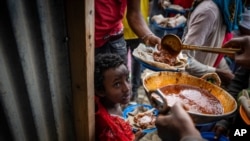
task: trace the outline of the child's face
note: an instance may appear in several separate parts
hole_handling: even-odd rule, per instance
[[[113,68],[109,69],[105,72],[104,73],[104,79],[103,84],[105,88],[105,93],[104,91],[105,98],[114,103],[115,104],[117,103],[126,104],[130,101],[131,95],[131,85],[129,79],[129,72],[126,66],[123,64],[116,68]]]

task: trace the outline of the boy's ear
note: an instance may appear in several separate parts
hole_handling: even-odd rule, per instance
[[[106,96],[105,95],[105,92],[102,90],[96,90],[96,92],[95,92],[97,96],[102,97]]]

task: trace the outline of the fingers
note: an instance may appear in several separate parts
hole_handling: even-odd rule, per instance
[[[180,114],[188,115],[187,110],[190,108],[188,106],[178,101],[179,102],[176,102],[173,106],[171,110],[173,112],[177,115],[182,115]]]
[[[158,115],[157,120],[156,118],[155,125],[158,126],[166,126],[170,120],[171,119],[171,115]]]
[[[238,47],[238,49],[241,45],[243,40],[243,38],[233,38],[233,39],[227,42],[222,46],[225,48],[231,48],[229,47],[234,48]]]
[[[214,139],[218,139],[219,137],[225,133],[225,128],[224,128],[220,126],[216,127],[218,128],[215,128],[214,134],[215,133]]]
[[[139,130],[135,133],[135,137],[136,139],[134,140],[138,140],[147,134],[143,132],[142,131],[141,129]]]

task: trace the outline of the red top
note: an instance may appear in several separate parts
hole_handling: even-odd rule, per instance
[[[233,34],[231,33],[226,33],[225,37],[224,38],[222,46],[223,45],[225,44],[225,43],[233,38]],[[223,59],[224,55],[223,54],[219,54],[214,65],[214,67],[218,67],[220,63],[220,61]]]
[[[103,45],[108,41],[104,39],[105,36],[118,33],[120,31],[123,29],[122,21],[127,5],[127,0],[95,0],[95,47],[99,47]]]
[[[189,8],[191,8],[192,4],[194,0],[173,0],[173,4],[179,5],[183,7],[184,9]]]
[[[126,122],[122,117],[114,115],[110,115],[105,107],[100,102],[98,97],[95,97],[95,103],[96,109],[98,109],[95,113],[95,122],[96,140],[99,141],[133,141],[135,137],[133,131],[132,133],[132,128],[128,122],[129,121]]]

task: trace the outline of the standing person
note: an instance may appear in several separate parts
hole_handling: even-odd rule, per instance
[[[224,45],[223,47],[235,47],[239,48],[240,47],[244,53],[240,52],[231,58],[232,61],[235,66],[235,76],[230,83],[226,89],[235,99],[236,101],[240,101],[239,96],[239,94],[243,92],[244,89],[249,89],[250,87],[250,65],[249,60],[250,60],[249,56],[250,38],[249,39],[250,31],[250,14],[249,16],[250,10],[246,7],[250,7],[250,1],[246,0],[245,2],[244,0],[244,13],[241,14],[242,18],[239,24],[239,30],[235,31],[235,37]],[[213,130],[215,131],[216,135],[216,136],[220,136],[220,134],[227,133],[228,130],[229,132],[230,139],[231,141],[235,140],[239,140],[238,136],[234,137],[234,132],[238,129],[242,128],[250,130],[250,126],[246,126],[246,125],[240,115],[239,112],[236,112],[233,118],[229,118],[225,120],[218,121]],[[250,133],[247,133],[243,138],[250,137]]]
[[[141,13],[140,0],[108,0],[110,1],[104,0],[95,0],[95,55],[102,53],[118,53],[127,63],[127,50],[126,43],[123,36],[123,27],[122,20],[124,16],[127,7],[127,13],[126,17],[131,28],[138,37],[142,39],[144,43],[148,45],[155,46],[156,44],[160,44],[160,38],[156,37],[150,30]]]
[[[183,41],[184,44],[202,46],[221,47],[225,38],[226,33],[230,33],[238,28],[238,23],[240,20],[240,15],[243,9],[243,5],[241,0],[194,0],[193,7],[192,5],[192,10],[188,19],[186,28],[184,32]],[[234,76],[227,63],[225,59],[222,56],[221,60],[217,60],[219,54],[211,53],[207,53],[199,51],[186,51],[186,50],[182,52],[190,57],[190,63],[187,67],[186,70],[191,74],[199,77],[207,73],[216,72],[222,80],[222,85],[227,85]],[[218,66],[215,66],[216,61],[219,61]]]
[[[126,13],[125,15],[122,22],[123,22],[124,28],[124,37],[127,44],[127,48],[129,52],[129,48],[130,49],[131,63],[131,75],[132,89],[132,93],[131,102],[136,102],[138,97],[138,88],[140,87],[141,83],[141,74],[142,68],[140,62],[137,61],[132,55],[133,52],[136,47],[142,42],[140,38],[133,32],[128,24],[126,16]],[[141,0],[141,12],[144,18],[148,25],[148,18],[147,20],[149,13],[149,0]]]
[[[152,32],[157,36],[161,38],[164,36],[165,32],[165,31],[159,28],[155,27],[155,26],[151,18],[156,15],[160,15],[160,13],[163,17],[167,17],[167,13],[164,9],[162,5],[163,1],[164,0],[151,0],[150,2],[150,6],[149,21],[149,26]],[[169,2],[170,4],[170,1]]]
[[[247,36],[238,37],[234,38],[225,44],[224,47],[240,47],[245,52],[241,53],[237,53],[233,59],[235,62],[239,67],[235,73],[235,77],[232,80],[228,86],[226,90],[234,97],[237,102],[238,100],[240,104],[239,94],[245,89],[249,90],[250,88],[250,38],[250,34]],[[245,129],[250,132],[250,126],[245,123],[241,117],[239,113],[239,111],[237,111],[234,116],[236,117],[220,121],[218,123],[214,128],[214,130],[217,134],[217,136],[221,136],[219,135],[226,132],[227,129],[229,132],[230,139],[231,141],[235,141],[239,140],[239,136],[234,136],[234,134],[237,129]],[[241,138],[248,138],[250,137],[250,133],[248,132]],[[223,128],[223,127],[227,127],[228,128]],[[250,31],[249,28],[248,31]]]
[[[184,9],[189,9],[191,7],[194,0],[172,0],[173,2],[171,3],[182,6]]]
[[[134,141],[138,140],[143,135],[141,131],[138,131],[135,135],[132,131],[132,128],[128,122],[122,116],[122,111],[121,104],[126,104],[130,101],[131,93],[131,87],[129,79],[129,71],[123,59],[117,54],[105,53],[107,54],[98,54],[95,58],[95,69],[94,73],[95,93],[95,119],[96,141]]]

